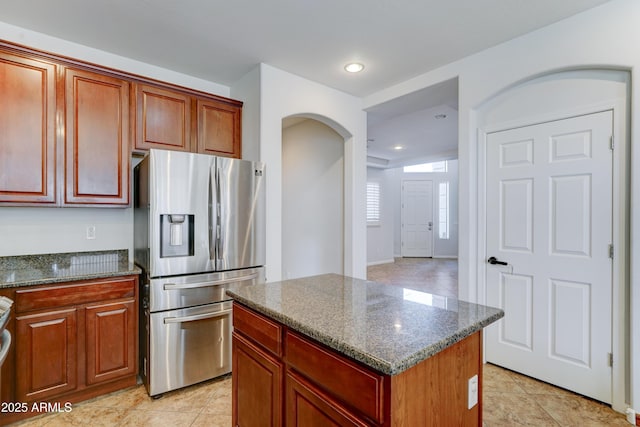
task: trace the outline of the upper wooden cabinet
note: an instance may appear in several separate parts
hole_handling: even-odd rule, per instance
[[[13,44],[0,40],[0,206],[76,206],[127,207],[130,199],[130,157],[132,150],[140,155],[152,148],[204,153],[241,158],[241,124],[242,102],[150,79]]]
[[[129,159],[130,148],[129,143],[129,83],[119,79],[87,71],[68,68],[65,71],[66,138],[65,143],[65,204],[129,205],[129,178],[130,174]]]
[[[51,206],[129,206],[130,180],[130,83],[115,77],[53,63],[33,57],[23,56],[18,52],[0,51],[0,154],[0,205]]]
[[[136,124],[135,151],[142,153],[151,148],[155,148],[202,153],[239,158],[241,157],[241,102],[213,97],[209,98],[193,95],[189,92],[144,84],[135,84]]]
[[[185,94],[149,85],[140,84],[136,86],[136,127],[135,150],[147,150],[151,148],[169,149],[180,151],[191,151],[191,97]]]
[[[241,108],[234,105],[230,105],[210,100],[200,99],[196,99],[197,121],[196,152],[202,153],[241,158]]]
[[[56,65],[50,63],[0,51],[0,202],[53,205],[56,201],[55,168],[56,127]]]

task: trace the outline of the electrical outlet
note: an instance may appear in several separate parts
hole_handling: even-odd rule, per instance
[[[87,226],[86,231],[86,239],[88,240],[92,240],[96,239],[96,227],[92,225],[93,226]]]
[[[473,408],[478,402],[478,377],[479,376],[475,375],[468,380],[468,409]]]

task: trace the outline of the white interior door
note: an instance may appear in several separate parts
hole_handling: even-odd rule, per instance
[[[433,257],[433,182],[425,180],[405,180],[402,185],[402,257]]]
[[[487,134],[487,257],[495,257],[509,265],[487,264],[486,284],[488,305],[505,309],[505,318],[487,330],[486,355],[488,361],[607,403],[612,399],[610,356],[612,349],[612,261],[610,257],[612,238],[612,152],[610,143],[613,115],[608,111]]]

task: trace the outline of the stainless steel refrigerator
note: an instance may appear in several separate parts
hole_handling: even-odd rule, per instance
[[[265,235],[264,167],[263,163],[199,154],[152,149],[134,169],[134,259],[143,271],[141,294],[140,336],[141,374],[149,395],[154,396],[231,372],[231,302],[224,292],[230,283],[254,284],[264,281]]]

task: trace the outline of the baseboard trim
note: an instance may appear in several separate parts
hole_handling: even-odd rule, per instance
[[[371,266],[384,264],[393,263],[396,261],[392,258],[393,259],[389,259],[383,260],[370,262],[366,265],[368,266]]]

